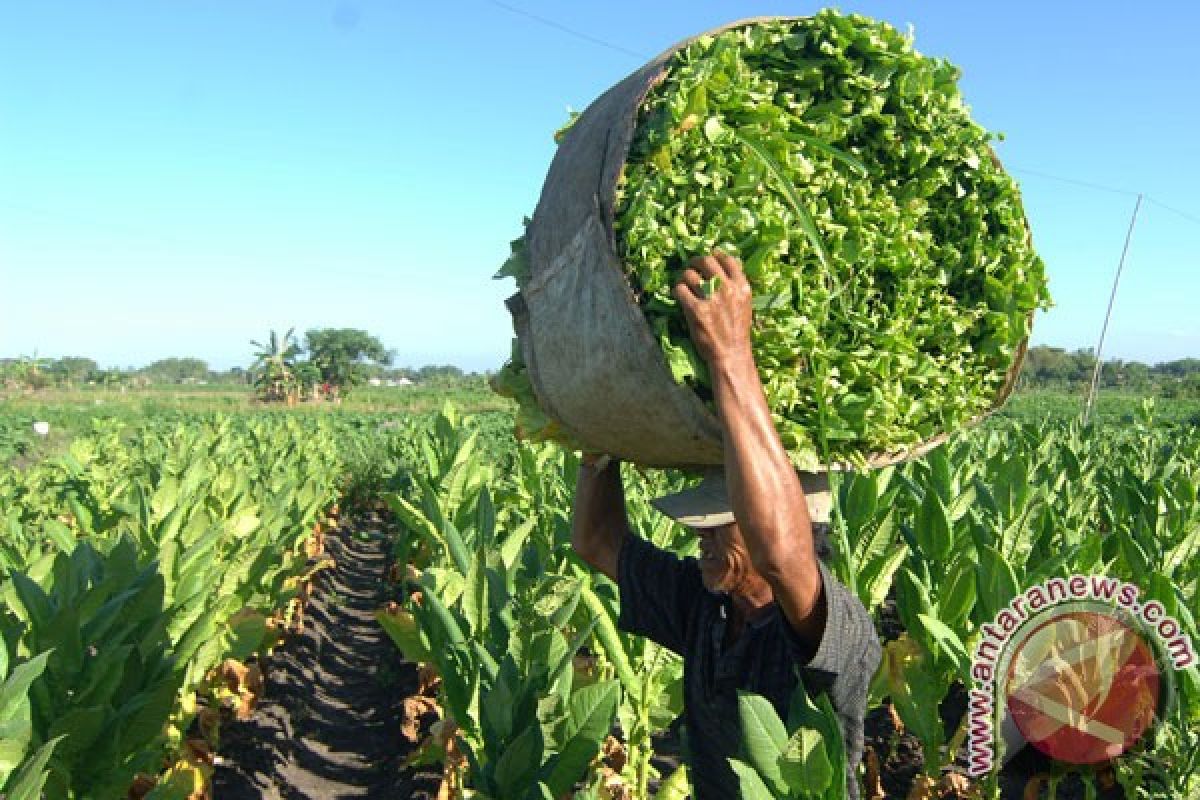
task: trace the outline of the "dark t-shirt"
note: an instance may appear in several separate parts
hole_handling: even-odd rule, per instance
[[[795,633],[778,605],[745,626],[741,636],[726,650],[722,650],[726,620],[732,610],[728,596],[711,593],[703,585],[697,559],[682,559],[635,535],[628,536],[619,556],[620,629],[642,635],[681,655],[684,660],[684,722],[687,730],[688,758],[695,800],[731,800],[740,796],[737,779],[726,759],[741,754],[741,732],[737,701],[737,689],[758,693],[770,700],[783,720],[796,684],[796,666],[809,693],[827,692],[840,721],[848,758],[847,787],[849,798],[859,797],[855,772],[863,751],[863,722],[868,684],[880,661],[881,648],[870,617],[857,598],[818,561],[826,598],[827,621],[821,642],[814,653]]]

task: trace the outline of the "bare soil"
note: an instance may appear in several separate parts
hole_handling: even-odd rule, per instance
[[[401,769],[408,746],[399,736],[402,700],[417,689],[416,665],[405,662],[374,619],[374,611],[387,600],[384,579],[391,549],[378,517],[368,515],[349,521],[326,535],[326,550],[337,566],[319,573],[306,611],[303,630],[274,651],[263,667],[266,682],[262,700],[251,721],[223,723],[214,788],[215,800],[342,800],[346,798],[430,798],[437,789],[437,777]]]

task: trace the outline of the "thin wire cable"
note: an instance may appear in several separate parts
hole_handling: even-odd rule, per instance
[[[581,31],[569,27],[552,20],[497,0],[486,0],[491,4],[512,13],[529,19],[551,28],[591,43],[643,61],[647,60],[650,56],[604,40]]]
[[[1021,167],[1009,166],[1008,169],[1014,172],[1023,173],[1047,179],[1075,185],[1096,190],[1129,196],[1142,196],[1139,192],[1104,185],[1072,178],[1055,175]]]
[[[1158,206],[1163,209],[1169,211],[1186,220],[1200,226],[1200,217],[1169,205],[1142,193],[1073,178],[1046,173],[1021,167],[1011,166],[1007,168],[1013,172],[1028,174],[1047,179],[1101,191],[1130,196],[1142,196],[1145,202]]]
[[[1140,207],[1143,199],[1142,195],[1138,194],[1114,281],[1106,314],[1095,355],[1095,364],[1084,413],[1084,424],[1089,420],[1095,396],[1102,363],[1103,346],[1113,309],[1119,283],[1122,274],[1132,235]]]
[[[592,35],[564,25],[553,20],[498,0],[486,0],[491,4],[516,15],[521,16],[558,31],[619,53],[643,60],[648,59],[648,55],[599,38]],[[1122,195],[1143,198],[1148,202],[1170,211],[1187,220],[1200,225],[1200,218],[1175,208],[1136,191],[1069,177],[1056,175],[1022,167],[1008,166],[1011,171],[1100,191]]]
[[[1151,197],[1146,197],[1147,202],[1148,202],[1173,213],[1184,219],[1189,221],[1200,226],[1200,217],[1198,217],[1168,205]]]

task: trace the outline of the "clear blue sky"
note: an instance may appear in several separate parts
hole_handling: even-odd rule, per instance
[[[476,370],[499,366],[512,333],[502,302],[512,283],[490,281],[524,215],[532,210],[553,149],[550,136],[570,107],[583,108],[600,92],[675,40],[728,20],[754,14],[811,12],[820,6],[777,2],[554,3],[547,0],[475,0],[446,4],[369,0],[208,0],[204,2],[0,0],[0,356],[89,354],[105,365],[139,365],[171,354],[204,357],[216,368],[248,363],[249,341],[274,328],[365,327],[398,351],[400,364],[448,362]],[[1075,348],[1095,342],[1134,197],[1043,178],[1044,173],[1146,194],[1192,218],[1146,203],[1134,237],[1106,351],[1115,356],[1153,361],[1200,355],[1200,86],[1194,54],[1200,11],[1190,3],[893,2],[843,2],[841,7],[914,27],[919,51],[951,59],[964,70],[963,91],[979,122],[1008,136],[997,152],[1021,182],[1036,243],[1048,264],[1057,307],[1037,320],[1034,341]]]

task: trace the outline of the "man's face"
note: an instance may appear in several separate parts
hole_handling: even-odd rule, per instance
[[[709,591],[728,593],[745,584],[752,571],[750,558],[739,528],[736,522],[716,527],[694,529],[700,541],[700,564],[703,583]]]

